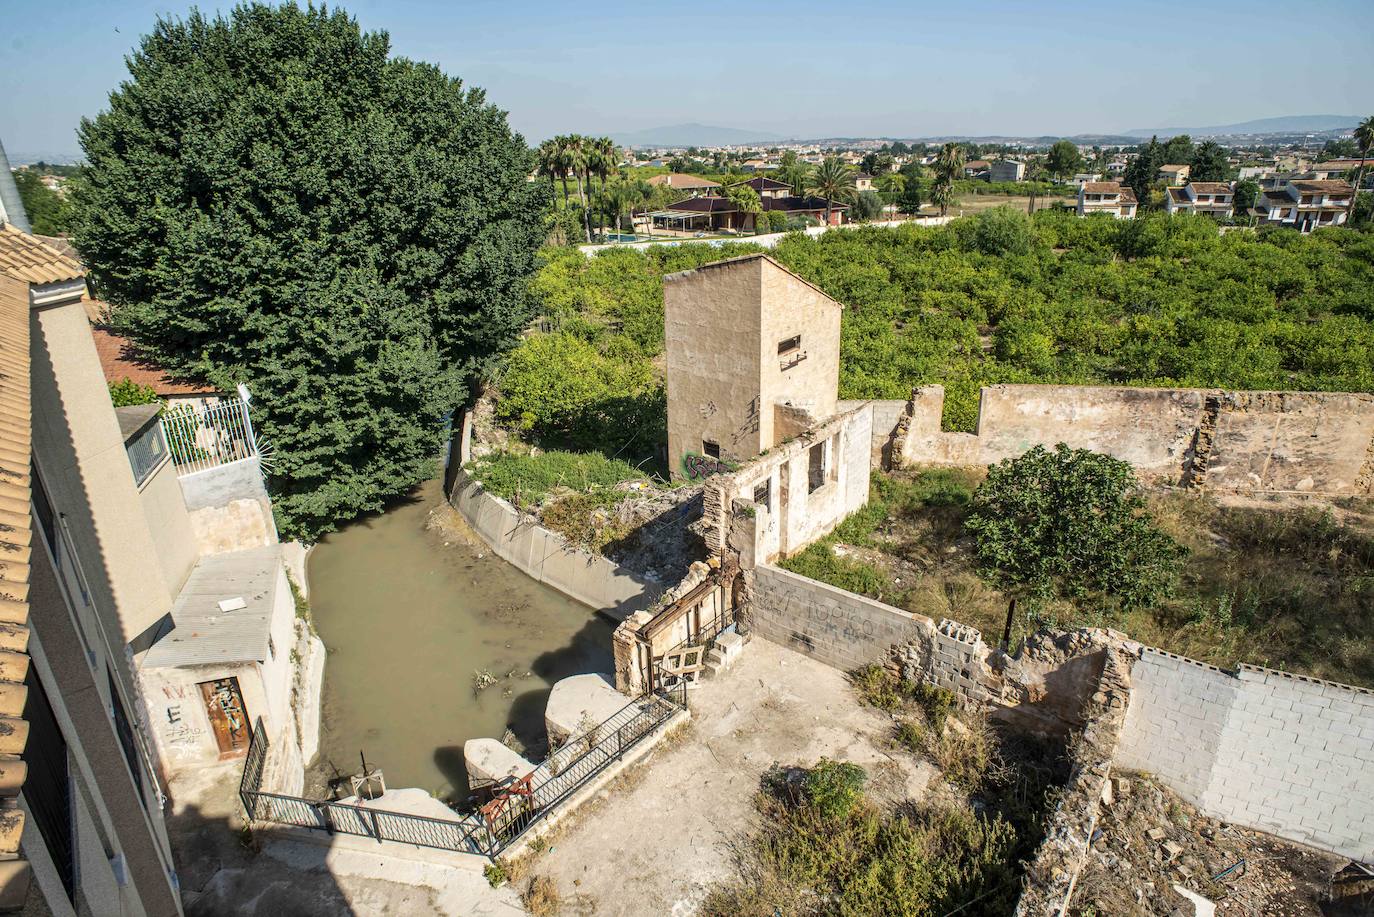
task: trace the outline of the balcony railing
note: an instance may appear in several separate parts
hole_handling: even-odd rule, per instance
[[[257,456],[259,449],[246,402],[237,397],[208,406],[177,405],[166,410],[159,421],[179,477]]]

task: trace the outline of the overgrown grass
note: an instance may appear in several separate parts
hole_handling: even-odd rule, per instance
[[[1100,597],[1018,603],[1013,642],[1038,626],[1110,626],[1150,645],[1226,668],[1245,662],[1358,685],[1374,684],[1374,533],[1327,510],[1286,506],[1222,506],[1206,495],[1170,491],[1148,495],[1148,508],[1162,529],[1190,549],[1174,595],[1154,605],[1122,613]],[[943,470],[874,477],[870,505],[849,518],[830,536],[781,563],[788,569],[935,619],[946,617],[979,628],[990,643],[1000,639],[1010,596],[984,582],[975,572],[972,542],[963,532],[964,493],[977,478]],[[836,556],[835,547],[858,549]]]
[[[535,454],[505,452],[474,461],[466,469],[490,491],[523,507],[536,506],[545,500],[558,487],[586,493],[595,488],[607,488],[626,481],[643,479],[644,475],[628,463],[596,453],[578,453],[558,451],[548,451]]]
[[[735,850],[736,876],[709,891],[698,912],[703,917],[819,917],[833,915],[941,915],[973,904],[969,914],[1009,913],[1017,896],[1019,842],[1015,828],[997,813],[980,813],[967,803],[924,801],[890,811],[878,807],[855,786],[857,765],[823,761],[796,783],[773,779],[756,799],[762,827]]]

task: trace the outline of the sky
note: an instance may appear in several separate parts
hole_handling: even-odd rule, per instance
[[[1204,126],[1295,114],[1368,114],[1374,107],[1374,30],[1368,29],[1368,0],[1314,0],[1300,5],[1272,0],[1107,3],[1066,0],[952,2],[882,2],[819,0],[657,3],[472,0],[421,2],[351,0],[343,4],[367,30],[389,31],[393,53],[431,62],[481,88],[531,142],[558,133],[603,134],[691,122],[758,130],[788,137],[851,136],[1032,135],[1118,132],[1134,128]],[[97,115],[126,73],[124,58],[160,15],[183,16],[190,5],[121,0],[0,0],[0,137],[9,153],[78,154],[75,129],[82,117]],[[209,0],[202,10],[228,8]]]

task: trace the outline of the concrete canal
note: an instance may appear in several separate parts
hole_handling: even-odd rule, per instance
[[[311,554],[308,569],[314,622],[329,651],[323,691],[320,753],[307,775],[307,793],[326,793],[329,780],[359,772],[359,751],[365,752],[369,766],[382,768],[388,788],[421,787],[443,797],[465,785],[462,746],[469,737],[501,737],[510,727],[522,744],[543,751],[543,710],[552,683],[571,674],[611,670],[611,623],[593,611],[534,581],[494,555],[444,502],[439,481],[430,481],[392,509],[326,537]]]

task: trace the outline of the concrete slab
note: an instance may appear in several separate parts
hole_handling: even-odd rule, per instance
[[[592,673],[562,679],[553,686],[546,706],[545,723],[550,741],[560,743],[582,731],[589,725],[597,725],[611,718],[629,703],[630,699],[615,689],[613,675]]]
[[[536,766],[496,739],[480,738],[466,741],[463,747],[465,766],[470,782],[498,781],[507,777],[522,777],[534,770]]]

